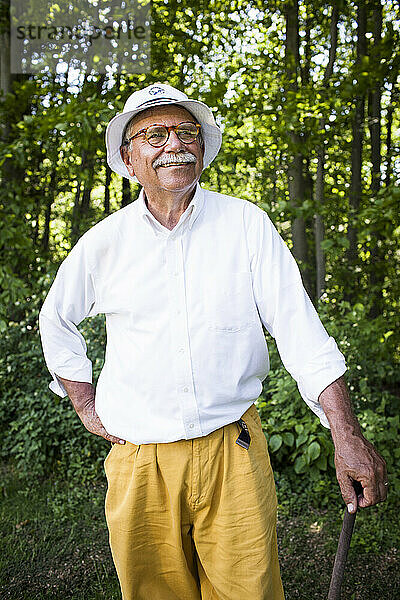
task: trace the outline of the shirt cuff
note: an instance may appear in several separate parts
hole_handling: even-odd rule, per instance
[[[57,369],[57,374],[61,377],[72,381],[92,383],[92,365],[90,361],[80,370],[72,372],[64,369]],[[49,384],[49,389],[56,394],[63,398],[68,395],[66,390],[62,383],[58,378],[55,372],[50,370],[50,374],[52,375],[53,379]]]
[[[344,374],[347,369],[344,356],[339,350],[334,338],[330,337],[318,352],[302,371],[298,381],[298,388],[303,399],[310,408],[319,418],[322,425],[330,430],[330,428],[328,420],[318,399],[321,392],[333,382]]]

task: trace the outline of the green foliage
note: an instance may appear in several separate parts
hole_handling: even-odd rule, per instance
[[[37,317],[43,294],[31,296],[24,304],[20,303],[14,308],[20,319],[10,323],[0,340],[0,433],[2,440],[0,456],[15,463],[21,472],[37,475],[45,475],[55,469],[62,472],[65,476],[92,479],[98,476],[102,468],[102,461],[110,445],[104,440],[86,431],[76,414],[68,398],[60,398],[48,389],[50,377],[44,363],[37,321]],[[80,328],[87,341],[89,355],[94,364],[94,379],[96,379],[103,362],[105,338],[104,319],[100,316],[85,321]]]
[[[320,425],[319,419],[314,415],[302,400],[297,389],[296,383],[286,371],[281,363],[274,345],[269,343],[271,363],[271,369],[265,385],[266,391],[256,404],[260,412],[274,470],[276,474],[276,481],[279,489],[282,475],[287,487],[287,493],[313,492],[318,504],[325,505],[328,501],[329,497],[318,499],[318,492],[321,481],[326,480],[334,483],[333,446],[329,431]]]
[[[400,481],[397,469],[400,456],[398,441],[400,435],[399,416],[400,400],[398,391],[400,387],[400,373],[391,359],[395,350],[395,337],[387,334],[393,325],[389,319],[378,318],[374,320],[369,319],[362,305],[351,306],[344,302],[338,306],[320,303],[319,312],[330,334],[334,336],[346,359],[348,369],[346,376],[355,410],[366,438],[373,443],[387,462],[391,493],[396,496],[400,495]],[[334,466],[334,449],[329,430],[323,427],[301,398],[295,382],[282,366],[274,341],[269,339],[271,368],[263,394],[257,404],[260,412],[273,466],[277,474],[277,484],[279,488],[282,474],[287,492],[311,494],[316,505],[325,506],[338,492]]]

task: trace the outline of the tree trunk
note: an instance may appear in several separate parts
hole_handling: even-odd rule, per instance
[[[56,195],[55,189],[55,185],[57,176],[57,158],[55,161],[54,167],[51,173],[50,181],[45,194],[46,198],[45,209],[45,220],[44,229],[41,241],[41,246],[44,252],[47,253],[49,248],[50,229],[51,215],[51,208],[54,199]],[[57,132],[54,142],[58,154],[58,149],[59,133]]]
[[[373,11],[373,17],[374,29],[373,33],[374,45],[374,61],[372,66],[375,66],[378,76],[375,80],[374,88],[370,91],[368,107],[369,125],[371,144],[372,178],[371,189],[373,196],[376,196],[380,189],[381,181],[380,177],[381,161],[381,82],[379,75],[379,71],[381,55],[380,49],[382,26],[382,6],[378,2]]]
[[[310,81],[311,59],[311,28],[309,14],[309,7],[305,3],[306,15],[304,26],[304,32],[305,34],[303,38],[305,42],[304,47],[304,56],[303,65],[300,69],[301,75],[301,81],[303,86],[309,85]]]
[[[322,296],[325,285],[326,268],[325,261],[325,254],[322,245],[324,238],[324,221],[321,212],[324,202],[324,184],[325,162],[325,154],[324,143],[321,143],[317,150],[317,154],[318,160],[315,187],[314,201],[316,213],[314,217],[315,247],[316,273],[316,298],[318,299]],[[338,32],[337,28],[339,15],[338,7],[333,4],[332,11],[330,33],[330,39],[329,60],[324,73],[323,84],[323,90],[327,89],[336,57],[337,41]],[[320,130],[324,132],[325,139],[325,117],[320,120]]]
[[[90,204],[90,200],[92,188],[92,179],[91,177],[85,182],[80,209],[80,218],[85,217],[88,215]]]
[[[110,213],[110,194],[111,174],[112,172],[106,160],[106,172],[105,185],[104,206],[104,213],[107,215],[111,214]]]
[[[351,160],[352,166],[351,181],[349,203],[349,222],[347,235],[349,243],[347,255],[350,267],[354,265],[357,259],[357,221],[359,208],[361,199],[362,187],[361,172],[362,162],[363,133],[365,110],[365,94],[359,90],[355,103],[355,108],[352,126],[352,135],[353,139]],[[360,0],[357,9],[357,52],[356,67],[360,68],[362,59],[366,54],[366,7],[364,2]]]
[[[393,114],[396,106],[397,106],[400,99],[400,95],[399,90],[396,86],[397,72],[395,76],[396,77],[392,77],[392,86],[389,105],[387,109],[386,130],[387,128],[386,139],[386,150],[385,165],[386,169],[385,174],[385,187],[389,186],[391,182],[392,172],[392,159],[393,155],[392,138]]]
[[[33,245],[35,249],[38,244],[39,236],[39,215],[40,211],[36,206],[33,212],[33,219],[35,223],[32,234]]]
[[[41,241],[41,246],[44,253],[47,253],[49,248],[50,228],[51,216],[51,209],[53,202],[54,195],[53,190],[56,177],[56,168],[54,168],[52,172],[50,184],[47,190],[46,198],[45,211],[45,218],[44,229]]]
[[[84,149],[82,152],[82,162],[81,167],[85,174],[85,181],[84,188],[80,205],[79,215],[81,219],[87,216],[89,211],[90,205],[90,199],[93,186],[94,172],[94,157],[90,155],[90,150]]]
[[[287,85],[286,94],[298,91],[298,78],[300,71],[299,42],[299,21],[298,0],[290,0],[284,8],[286,20],[285,54]],[[290,205],[295,209],[302,206],[305,195],[305,181],[303,167],[303,156],[301,152],[301,136],[296,132],[290,131],[289,135],[294,154],[289,157],[287,170],[288,176],[288,186]],[[292,222],[292,231],[293,253],[297,261],[301,262],[303,281],[306,289],[310,297],[313,298],[313,293],[308,265],[308,249],[305,222],[303,216],[295,216]]]
[[[4,13],[3,18],[5,22],[1,24],[0,39],[0,88],[2,95],[2,99],[4,102],[5,97],[11,90],[10,54],[10,32],[8,22],[9,24],[9,0],[6,0],[5,4],[8,5],[3,9]],[[7,119],[1,126],[1,137],[4,141],[8,139],[10,130],[10,124]]]
[[[130,181],[128,178],[124,177],[122,179],[122,199],[121,208],[127,205],[131,202],[131,196]]]
[[[324,202],[324,181],[325,159],[325,153],[322,145],[318,150],[318,160],[315,187],[315,199],[316,213],[314,217],[315,247],[316,273],[316,295],[317,299],[321,298],[324,290],[325,284],[326,269],[325,262],[325,254],[322,245],[324,238],[324,230],[325,230],[323,218],[321,214],[321,208]],[[325,123],[323,123],[323,127],[325,128]]]
[[[380,64],[381,54],[380,50],[382,27],[382,7],[379,2],[374,6],[373,15],[374,62],[371,66],[374,72],[378,74],[375,80],[375,84],[369,95],[368,110],[371,147],[372,176],[371,183],[371,197],[372,203],[376,201],[381,185],[381,91],[382,83],[380,73]],[[370,263],[370,288],[373,293],[373,302],[369,314],[371,318],[376,318],[381,311],[383,301],[382,293],[384,283],[385,271],[383,245],[384,247],[384,240],[379,228],[375,228],[371,240]]]
[[[77,185],[75,195],[74,204],[72,212],[71,237],[71,247],[75,244],[78,239],[79,235],[79,215],[80,199],[82,183],[78,178]]]

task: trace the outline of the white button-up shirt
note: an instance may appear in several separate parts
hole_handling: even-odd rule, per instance
[[[239,418],[260,394],[269,369],[268,351],[262,324],[275,339],[284,365],[296,381],[303,398],[325,426],[329,426],[318,399],[319,394],[346,370],[344,358],[332,337],[328,335],[303,287],[299,269],[288,248],[264,211],[248,201],[205,190],[198,184],[193,199],[172,230],[163,227],[147,209],[143,189],[137,200],[102,220],[82,236],[61,265],[40,312],[39,323],[45,360],[53,378],[49,389],[63,397],[67,392],[56,376],[75,381],[92,382],[92,365],[86,354],[86,343],[77,326],[86,317],[102,313],[106,315],[107,342],[104,365],[97,383],[95,402],[96,411],[108,433],[136,444],[166,442],[203,436]]]

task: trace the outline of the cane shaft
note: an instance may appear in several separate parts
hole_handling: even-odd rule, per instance
[[[340,592],[343,579],[347,556],[350,544],[356,516],[356,513],[349,513],[346,507],[345,511],[342,528],[340,535],[330,584],[328,600],[340,600]]]

